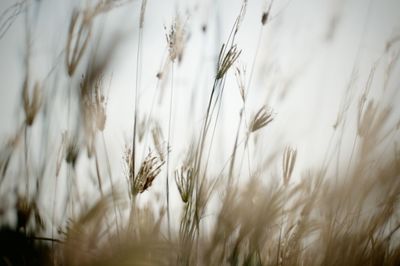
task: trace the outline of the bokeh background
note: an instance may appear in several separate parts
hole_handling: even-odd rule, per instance
[[[249,143],[249,151],[265,156],[290,144],[298,149],[298,156],[294,178],[321,162],[329,148],[329,141],[338,114],[348,98],[359,97],[355,95],[346,95],[348,85],[361,89],[366,83],[372,67],[377,67],[372,88],[380,88],[385,81],[385,69],[396,54],[386,51],[389,45],[398,45],[400,30],[400,2],[396,0],[295,0],[271,1],[249,0],[236,41],[241,54],[234,67],[245,68],[249,86],[246,114],[248,120],[263,104],[273,109],[275,118],[255,142]],[[127,183],[123,171],[123,152],[126,144],[131,143],[135,97],[134,93],[137,80],[140,88],[138,106],[139,113],[143,118],[150,113],[153,119],[158,121],[166,138],[168,126],[169,97],[173,83],[173,100],[171,128],[171,171],[180,164],[194,135],[199,133],[204,117],[221,45],[226,41],[242,5],[242,1],[224,0],[172,1],[148,0],[145,15],[139,73],[137,72],[138,26],[141,1],[132,1],[96,18],[93,35],[106,45],[118,38],[104,81],[107,95],[107,118],[104,136],[112,168],[114,182],[123,186]],[[56,115],[52,118],[53,135],[47,140],[50,148],[59,145],[62,133],[76,120],[74,114],[68,116],[68,108],[75,108],[68,102],[69,84],[79,84],[79,78],[70,83],[65,78],[65,46],[71,14],[74,7],[89,5],[91,1],[70,1],[30,0],[24,1],[2,0],[0,4],[1,19],[0,58],[0,135],[3,143],[23,121],[21,106],[21,90],[25,74],[26,28],[31,32],[31,49],[30,70],[35,80],[41,80],[46,94],[54,103]],[[215,141],[218,145],[212,152],[210,171],[216,174],[227,159],[232,149],[242,104],[233,69],[228,74]],[[173,79],[171,70],[165,63],[168,53],[166,34],[178,16],[185,28],[185,45],[182,61],[173,65]],[[388,85],[395,94],[383,95],[382,99],[400,103],[399,88],[400,67],[396,65]],[[31,132],[32,153],[40,155],[42,142],[37,141],[41,132]],[[78,166],[80,175],[89,175],[93,168],[87,169],[87,162],[80,160]],[[152,190],[163,193],[165,177],[155,181]],[[261,25],[261,16],[271,6],[267,25]],[[145,137],[139,154],[143,158],[147,150]],[[349,140],[348,150],[342,151],[342,160],[346,160],[352,145]],[[163,76],[162,82],[155,76],[161,71]],[[180,197],[172,197],[172,206]],[[378,95],[382,91],[371,89]],[[280,171],[280,165],[276,165],[276,172]],[[244,159],[244,169],[249,167]],[[396,107],[395,114],[399,114],[400,110]],[[83,67],[77,73],[83,73]],[[39,119],[36,123],[44,123]]]

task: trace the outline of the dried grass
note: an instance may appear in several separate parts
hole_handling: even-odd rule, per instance
[[[225,165],[221,165],[219,176],[208,170],[211,150],[223,146],[213,142],[220,112],[224,111],[221,103],[228,73],[241,55],[235,41],[244,17],[248,1],[244,1],[227,40],[221,47],[203,122],[198,135],[194,135],[180,164],[174,165],[170,158],[171,127],[165,141],[159,120],[152,121],[148,115],[143,123],[138,123],[138,94],[140,87],[137,79],[132,147],[128,144],[123,156],[126,182],[113,183],[112,172],[103,133],[107,126],[107,101],[104,91],[104,74],[117,45],[113,41],[101,57],[96,45],[90,46],[93,40],[95,17],[110,11],[125,1],[97,1],[93,6],[73,12],[67,36],[65,64],[67,72],[59,72],[69,81],[68,86],[78,92],[70,97],[82,116],[73,128],[69,123],[67,131],[55,132],[44,111],[51,107],[46,97],[44,82],[38,81],[31,87],[32,74],[28,71],[23,82],[20,111],[25,115],[16,132],[0,150],[0,197],[13,199],[12,204],[0,203],[0,223],[8,225],[0,228],[0,236],[11,236],[18,241],[9,245],[16,250],[0,248],[0,264],[11,265],[21,264],[21,258],[32,260],[24,264],[75,265],[362,265],[400,265],[399,229],[400,161],[398,142],[399,119],[394,101],[373,98],[375,72],[380,64],[374,65],[360,94],[350,82],[333,131],[338,145],[333,153],[326,151],[327,164],[318,165],[303,174],[297,174],[297,160],[303,156],[311,156],[302,151],[298,159],[297,149],[287,146],[280,158],[281,148],[277,147],[270,157],[264,154],[249,152],[248,146],[252,137],[265,133],[263,129],[275,119],[272,109],[262,106],[250,119],[246,127],[242,127],[242,119],[246,122],[247,87],[244,67],[236,69],[236,78],[242,105],[233,150]],[[28,129],[34,131],[40,124],[34,122],[41,115],[48,124],[38,136],[46,141],[50,133],[61,137],[50,153],[43,151],[43,164],[33,158],[27,135]],[[187,41],[185,25],[177,18],[167,33],[168,56],[174,72],[174,61],[181,62]],[[162,182],[165,173],[167,177],[174,172],[177,196],[181,209],[180,213],[170,213],[169,199],[152,187],[153,183]],[[347,125],[354,120],[355,132],[351,132],[355,137],[350,159],[344,163],[347,171],[340,171],[343,163],[335,152],[344,146],[343,138]],[[396,78],[394,69],[399,58],[396,46],[398,40],[394,36],[386,53],[390,60],[386,69],[382,91],[390,92],[389,80]],[[249,164],[249,178],[245,179],[241,172],[242,162],[236,160],[237,152],[248,152]],[[93,155],[97,179],[91,180],[92,169],[87,177],[78,169],[84,159],[90,167]],[[142,0],[138,24],[140,35],[144,28],[146,0]],[[78,176],[100,192],[88,194],[79,184]],[[269,22],[272,1],[261,17],[262,26]],[[96,140],[97,133],[102,133],[105,157],[101,156],[99,144]],[[11,17],[0,23],[0,39],[5,31]],[[140,76],[141,44],[139,40],[137,72]],[[15,215],[14,221],[5,219],[6,208]],[[142,159],[135,150],[139,147],[148,152]],[[16,163],[18,158],[25,163],[25,169],[20,169]],[[153,143],[147,144],[143,139],[151,133]],[[22,134],[25,133],[25,147],[20,149]],[[51,196],[45,188],[55,185]],[[258,168],[251,167],[250,163],[262,162]],[[170,109],[170,124],[173,104],[171,92]],[[333,172],[329,166],[334,164],[339,166]],[[43,204],[51,201],[51,211]],[[282,173],[275,171],[275,166],[281,166]],[[45,256],[40,262],[32,258],[36,257]],[[60,186],[66,186],[65,193],[60,192]],[[184,130],[198,126],[191,123]],[[0,247],[4,247],[4,239],[0,238]],[[167,182],[166,195],[171,190]],[[77,76],[82,76],[81,83],[77,82]],[[78,65],[85,64],[86,68],[81,69]],[[348,111],[357,110],[354,116]],[[18,250],[22,242],[25,248]],[[157,79],[167,78],[160,74]]]

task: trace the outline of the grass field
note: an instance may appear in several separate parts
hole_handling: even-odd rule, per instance
[[[0,265],[363,265],[400,265],[399,210],[400,182],[399,113],[400,89],[400,33],[393,24],[389,38],[374,41],[382,48],[366,66],[362,52],[374,45],[367,41],[368,30],[381,25],[372,24],[374,6],[369,3],[354,51],[344,51],[346,59],[337,66],[330,61],[329,53],[335,53],[335,38],[347,32],[341,30],[350,1],[334,1],[332,15],[322,22],[328,25],[320,43],[301,48],[317,58],[304,63],[289,52],[292,46],[285,41],[292,33],[298,41],[308,31],[289,32],[289,25],[301,23],[284,16],[295,0],[284,3],[277,1],[236,1],[223,4],[193,1],[186,5],[142,0],[72,1],[62,13],[67,22],[58,27],[53,20],[42,18],[56,3],[26,0],[11,3],[0,11],[0,44],[5,51],[1,64],[3,80],[1,95],[3,107],[12,109],[1,114],[0,173]],[[320,89],[319,94],[312,96],[312,89],[301,85],[314,83],[332,85],[343,84],[341,88]],[[156,15],[165,5],[175,12],[172,20],[162,24]],[[333,68],[347,73],[337,77],[318,67],[325,63]],[[304,111],[310,104],[318,109],[314,113]],[[123,90],[125,80],[130,80],[127,92]],[[55,10],[49,17],[61,18]],[[121,71],[131,78],[121,78]],[[19,65],[18,71],[12,71],[14,65]],[[293,66],[293,73],[284,72]]]

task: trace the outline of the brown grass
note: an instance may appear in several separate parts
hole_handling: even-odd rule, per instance
[[[221,47],[201,123],[185,124],[184,130],[199,128],[199,133],[192,136],[185,155],[178,164],[169,157],[173,153],[171,125],[174,104],[173,100],[175,61],[179,64],[191,55],[185,52],[188,35],[186,24],[177,18],[168,31],[166,49],[171,68],[171,91],[169,103],[168,137],[164,140],[160,121],[146,113],[143,123],[139,123],[141,86],[140,82],[143,32],[146,28],[145,13],[147,1],[142,0],[138,19],[138,42],[132,140],[120,157],[124,161],[117,177],[113,173],[104,135],[108,119],[105,86],[107,68],[121,39],[108,43],[104,52],[94,40],[104,40],[95,34],[96,18],[124,5],[126,1],[99,1],[91,6],[74,9],[66,36],[64,67],[53,77],[63,76],[67,81],[66,88],[70,90],[67,119],[63,112],[56,112],[45,81],[35,80],[28,64],[22,85],[20,110],[24,119],[16,121],[16,132],[0,149],[0,265],[280,265],[400,265],[399,217],[400,181],[399,119],[394,98],[388,100],[385,96],[391,94],[390,80],[398,81],[394,71],[399,58],[398,37],[393,37],[384,55],[389,58],[382,87],[374,83],[379,64],[373,66],[360,91],[350,84],[332,132],[333,149],[326,149],[323,162],[299,174],[297,161],[303,156],[312,156],[289,146],[282,148],[271,143],[271,156],[262,152],[250,152],[249,144],[267,131],[277,116],[263,104],[250,119],[246,115],[247,99],[253,68],[248,79],[245,68],[236,67],[242,52],[236,42],[248,3],[244,1],[227,39]],[[234,146],[227,161],[211,171],[210,161],[215,150],[225,146],[213,140],[225,108],[222,104],[226,81],[234,68],[242,105],[235,134]],[[66,131],[57,129],[47,114],[53,110],[57,119],[68,120]],[[355,137],[344,162],[340,157],[347,133]],[[265,11],[260,10],[261,27],[268,25],[272,9],[272,1]],[[42,150],[33,144],[37,141],[58,143]],[[165,191],[158,192],[151,187],[165,178]],[[246,154],[248,161],[248,178],[241,171]],[[170,204],[177,200],[181,211],[173,214]],[[26,63],[32,57],[30,43],[26,43]],[[153,78],[165,83],[168,77],[163,73]],[[168,181],[174,174],[176,190]],[[148,151],[142,159],[139,154],[139,149]],[[0,24],[0,42],[5,27]],[[35,140],[30,132],[40,132]],[[241,161],[236,159],[239,152],[243,152]],[[143,141],[151,134],[151,143]],[[39,154],[43,160],[36,159],[34,154]],[[145,193],[149,200],[142,200]],[[88,171],[79,171],[82,166]]]

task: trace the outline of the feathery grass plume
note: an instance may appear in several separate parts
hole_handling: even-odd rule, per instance
[[[24,82],[22,91],[23,105],[26,119],[25,121],[27,125],[27,126],[31,126],[33,123],[37,115],[42,104],[42,98],[41,93],[40,86],[38,82],[36,82],[33,88],[32,98],[30,98],[29,93],[29,79],[27,74]]]
[[[80,84],[79,105],[80,110],[83,115],[82,119],[78,120],[82,123],[81,125],[84,130],[84,135],[86,143],[88,155],[90,158],[95,152],[95,142],[97,131],[104,131],[106,120],[106,113],[107,101],[104,92],[103,81],[107,66],[108,66],[117,47],[120,42],[120,35],[117,33],[106,47],[106,50],[100,53],[98,50],[98,46],[96,46],[88,61],[85,72],[82,76]]]
[[[266,126],[271,122],[273,121],[274,117],[271,109],[269,110],[264,106],[262,106],[253,117],[249,125],[249,131],[250,133],[255,132],[260,129]]]
[[[173,63],[176,59],[178,59],[178,63],[180,63],[182,59],[186,41],[187,37],[185,30],[184,25],[180,17],[181,16],[176,16],[174,22],[170,27],[169,31],[166,35],[166,39],[168,44],[169,54],[170,59]]]
[[[67,39],[65,58],[68,76],[72,77],[87,47],[92,34],[93,22],[95,18],[99,15],[107,12],[130,1],[110,0],[99,0],[93,7],[89,7],[85,9],[81,10],[75,8],[72,13],[69,28]]]
[[[165,162],[161,160],[158,156],[155,155],[154,156],[150,150],[148,154],[143,161],[139,170],[136,176],[133,176],[132,170],[130,170],[129,183],[130,181],[131,192],[130,190],[132,196],[139,194],[137,193],[142,193],[146,190],[151,186],[153,181],[161,171],[161,167]],[[128,159],[129,169],[131,169],[131,156],[125,158]]]
[[[297,153],[297,150],[288,146],[284,149],[282,164],[283,173],[283,177],[284,185],[287,186],[289,182],[295,165]]]
[[[87,135],[92,136],[95,134],[96,130],[103,131],[105,127],[106,119],[106,114],[107,100],[104,95],[103,88],[103,77],[101,74],[94,82],[92,88],[85,88],[86,83],[85,81],[85,76],[82,77],[82,81],[80,85],[82,93],[81,96],[81,103],[84,115],[83,117],[85,122],[84,122],[86,133]]]
[[[175,171],[175,181],[182,200],[185,203],[187,203],[191,194],[191,188],[192,190],[194,184],[193,173],[191,168],[187,166],[182,166],[181,168]]]
[[[78,65],[88,44],[92,31],[92,17],[88,16],[89,14],[83,11],[77,10],[79,9],[74,9],[71,17],[68,35],[67,39],[66,54],[66,59],[67,72],[70,77],[73,76],[74,72]]]
[[[241,51],[238,50],[236,44],[231,46],[228,51],[224,55],[225,48],[225,44],[223,44],[221,48],[218,60],[218,64],[217,71],[216,80],[220,80],[224,77],[226,73],[240,55]]]

